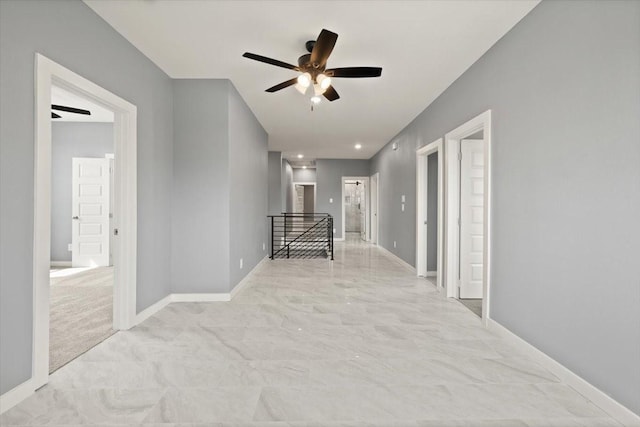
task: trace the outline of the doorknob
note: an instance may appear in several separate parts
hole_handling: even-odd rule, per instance
[[[77,216],[73,216],[72,219],[75,220],[79,220],[79,217]]]

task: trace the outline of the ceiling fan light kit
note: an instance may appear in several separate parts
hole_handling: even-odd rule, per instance
[[[293,85],[301,94],[305,95],[309,87],[313,84],[314,92],[311,99],[313,111],[313,105],[318,104],[323,96],[330,101],[334,101],[340,98],[332,83],[332,78],[365,78],[381,76],[382,68],[378,67],[353,67],[326,69],[326,64],[339,35],[323,28],[316,40],[307,41],[305,47],[309,53],[298,57],[298,67],[278,60],[247,52],[243,53],[243,57],[272,65],[296,71],[302,73],[297,77],[273,86],[265,91],[272,93]]]

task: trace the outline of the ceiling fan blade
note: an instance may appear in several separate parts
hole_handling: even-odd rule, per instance
[[[53,104],[55,105],[51,105],[51,109],[55,110],[68,112],[78,114],[87,115],[91,115],[90,111],[88,110],[81,109],[70,107],[58,105]]]
[[[310,62],[317,68],[324,67],[336,43],[338,36],[337,34],[325,29],[323,29],[320,33],[315,43],[311,53]]]
[[[268,92],[272,93],[280,90],[293,85],[297,83],[297,78],[298,77],[294,78],[276,85],[265,90]]]
[[[51,118],[54,119],[61,118],[61,116],[53,112],[51,114]]]
[[[340,98],[339,94],[337,92],[333,87],[334,86],[329,86],[324,93],[324,97],[330,101],[334,101]]]
[[[325,74],[330,77],[343,78],[362,78],[377,77],[381,76],[382,68],[378,67],[348,67],[344,68],[339,68],[329,69],[325,71]]]
[[[274,59],[259,55],[247,52],[246,52],[241,56],[261,62],[280,67],[293,70],[299,71],[299,67]]]

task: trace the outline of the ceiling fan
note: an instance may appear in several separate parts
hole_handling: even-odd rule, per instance
[[[382,71],[381,67],[366,67],[326,68],[327,61],[337,41],[338,35],[328,30],[323,29],[316,40],[307,41],[305,46],[308,53],[299,57],[297,66],[274,59],[247,52],[243,53],[244,57],[276,66],[293,70],[302,73],[298,76],[267,89],[266,92],[275,92],[293,85],[304,95],[310,86],[313,86],[314,95],[311,99],[314,104],[319,103],[322,95],[331,102],[340,98],[332,83],[332,78],[362,78],[379,77]]]
[[[88,110],[71,107],[53,104],[52,103],[51,108],[53,110],[62,111],[76,114],[87,115],[91,115],[91,112]],[[51,118],[53,119],[57,119],[63,117],[58,114],[52,111],[51,113]]]

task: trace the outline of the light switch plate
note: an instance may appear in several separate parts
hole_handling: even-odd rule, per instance
[[[333,198],[329,198],[329,203],[333,203]]]
[[[402,203],[405,203],[406,199],[405,200],[405,195],[402,195],[401,198]]]

